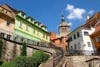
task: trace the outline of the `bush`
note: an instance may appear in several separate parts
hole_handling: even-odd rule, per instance
[[[16,63],[14,62],[7,62],[3,63],[1,67],[17,67]]]
[[[37,62],[32,59],[31,57],[21,56],[22,57],[18,57],[14,59],[14,61],[17,65],[19,67],[37,67]]]
[[[49,57],[50,56],[42,51],[39,50],[35,52],[32,56],[32,58],[36,61],[37,61],[38,64],[40,64],[47,61]]]
[[[0,60],[0,65],[4,64],[2,63],[4,62]]]

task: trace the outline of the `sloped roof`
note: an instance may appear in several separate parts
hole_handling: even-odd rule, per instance
[[[98,12],[95,14],[90,18],[89,17],[89,21],[88,19],[85,24],[84,23],[83,27],[88,27],[95,26],[95,24],[96,24],[99,19],[100,21],[100,12]]]
[[[1,7],[7,10],[15,13],[16,12],[18,11],[16,10],[8,5],[9,4],[2,4],[1,6],[0,4]]]

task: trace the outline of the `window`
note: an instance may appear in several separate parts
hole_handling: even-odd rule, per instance
[[[77,45],[75,43],[74,48],[77,49]]]
[[[69,39],[70,43],[72,41],[72,37],[70,37]]]
[[[79,50],[81,48],[80,44],[81,45],[79,41],[77,49]]]
[[[45,38],[45,34],[43,34],[43,38]]]
[[[100,44],[100,36],[98,37],[96,37],[96,42],[99,42]]]
[[[91,43],[89,42],[87,42],[89,48],[90,46],[91,48]]]
[[[39,35],[39,32],[37,30],[37,35]]]
[[[48,39],[47,35],[46,38],[47,39]]]
[[[27,25],[26,27],[26,31],[29,31],[29,27]]]
[[[7,33],[7,39],[10,40],[11,35],[8,35]]]
[[[33,31],[33,34],[35,34],[35,28]]]
[[[84,31],[84,35],[88,36],[90,34],[88,32]]]
[[[77,33],[77,37],[80,37],[80,33],[78,31]]]
[[[71,50],[73,49],[72,45],[71,48],[70,46]]]
[[[1,37],[4,37],[5,33],[2,33],[1,31]]]
[[[10,24],[10,21],[7,21],[7,26],[11,25]]]
[[[19,27],[22,28],[22,24],[21,21]]]
[[[76,35],[74,33],[74,39],[76,39]]]

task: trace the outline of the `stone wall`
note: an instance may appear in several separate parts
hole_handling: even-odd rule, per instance
[[[64,67],[100,67],[100,56],[68,56],[67,55],[66,60],[64,64],[66,65],[61,66]],[[65,64],[65,63],[66,63],[67,64]]]
[[[14,43],[9,41],[3,40],[3,47],[1,60],[5,61],[9,61],[16,57],[16,56],[20,56],[21,55],[21,51],[22,45]],[[28,47],[27,48],[27,56],[30,56],[37,50],[29,47]]]

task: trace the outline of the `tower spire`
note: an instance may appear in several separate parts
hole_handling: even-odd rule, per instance
[[[64,22],[65,21],[64,16],[64,11],[62,9],[61,16],[61,21]]]

